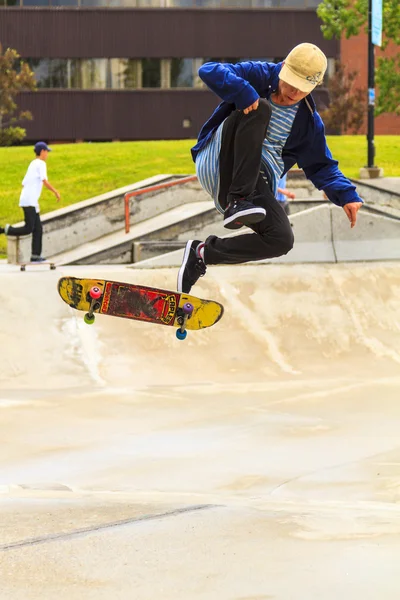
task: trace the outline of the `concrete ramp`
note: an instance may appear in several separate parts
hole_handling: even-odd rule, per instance
[[[364,201],[371,205],[384,209],[388,211],[392,211],[399,216],[400,212],[400,197],[399,178],[394,178],[387,177],[368,180],[352,180],[357,187],[358,192]]]
[[[0,487],[1,521],[0,560],[1,600],[156,600],[253,600],[257,599],[398,600],[400,548],[400,263],[294,264],[210,268],[194,290],[201,297],[218,299],[226,307],[222,320],[212,328],[189,334],[186,342],[179,342],[170,328],[99,316],[93,326],[85,326],[81,314],[66,306],[56,294],[57,278],[63,275],[98,277],[175,288],[176,269],[128,269],[115,266],[75,266],[49,271],[43,266],[21,274],[14,265],[0,265],[0,342],[3,350],[0,368]]]
[[[321,263],[357,261],[396,260],[400,258],[400,220],[381,215],[374,214],[364,210],[359,211],[356,226],[352,230],[343,209],[330,204],[323,205],[305,210],[290,216],[295,238],[294,248],[285,256],[260,262],[289,264],[302,263]],[[180,249],[133,264],[132,268],[151,268],[161,266],[179,266],[184,252]],[[224,237],[243,234],[244,228],[233,234],[224,229],[219,228],[215,233]],[[212,233],[210,226],[206,234]]]
[[[400,220],[385,216],[372,214],[361,210],[357,219],[357,226],[351,230],[348,223],[344,220],[340,209],[338,210],[332,210],[332,238],[336,256],[338,261],[371,260],[387,260],[400,259]]]

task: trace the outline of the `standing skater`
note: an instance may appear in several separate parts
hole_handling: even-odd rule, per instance
[[[294,240],[291,226],[284,210],[275,197],[280,179],[296,162],[318,189],[323,189],[332,202],[343,207],[353,227],[362,202],[353,184],[341,173],[326,144],[323,124],[310,94],[317,85],[322,83],[328,60],[318,47],[308,42],[294,47],[283,63],[245,62],[236,64],[206,63],[199,69],[199,77],[223,100],[200,131],[198,142],[191,150],[198,178],[202,186],[213,198],[217,209],[224,216],[224,226],[228,229],[238,229],[245,225],[254,232],[228,238],[208,237],[205,242],[190,239],[186,245],[182,264],[178,274],[177,290],[186,293],[206,271],[206,265],[221,264],[235,264],[281,256],[292,249]]]
[[[42,248],[42,225],[40,217],[39,199],[41,194],[43,185],[55,194],[58,203],[60,199],[60,193],[51,185],[47,179],[47,169],[46,162],[48,154],[51,150],[45,142],[37,142],[34,147],[36,157],[30,164],[23,180],[19,206],[23,208],[25,223],[23,227],[14,227],[7,224],[4,228],[0,227],[0,233],[4,233],[8,236],[20,236],[27,235],[32,233],[32,239],[31,262],[42,262],[46,259],[41,256]]]

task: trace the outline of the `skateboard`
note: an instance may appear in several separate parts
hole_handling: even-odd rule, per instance
[[[83,279],[72,277],[62,277],[58,282],[58,292],[62,299],[72,308],[85,312],[84,322],[91,325],[95,319],[95,314],[100,314],[131,319],[168,326],[177,327],[176,337],[181,340],[186,338],[187,330],[196,330],[210,327],[219,321],[223,314],[223,306],[217,302],[203,299],[173,291],[120,282],[94,279]]]
[[[55,270],[57,268],[56,267],[55,263],[48,261],[43,261],[39,262],[33,261],[34,262],[28,261],[26,262],[17,263],[20,267],[21,272],[22,271],[26,271],[26,267],[29,266],[49,265],[49,266],[51,270]]]

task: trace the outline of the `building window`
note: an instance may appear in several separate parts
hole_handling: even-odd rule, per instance
[[[194,74],[193,73],[193,59],[187,58],[172,58],[171,61],[171,88],[188,87],[193,87]]]
[[[38,88],[43,88],[50,87],[50,59],[41,58],[43,59],[26,59],[25,62],[27,62],[30,68],[34,72],[36,83]]]
[[[78,0],[79,5],[83,7],[106,7],[109,5],[108,0]]]
[[[82,75],[82,89],[105,89],[107,86],[107,66],[108,60],[103,58],[101,59],[83,59],[81,63]]]
[[[82,78],[81,59],[69,59],[68,62],[68,88],[73,89],[82,89]]]
[[[137,89],[142,87],[142,68],[140,59],[122,59],[114,58],[110,60],[110,70],[111,76],[110,87],[113,89]]]
[[[165,1],[163,0],[136,0],[136,6],[141,7],[165,7]]]
[[[49,85],[46,87],[59,88],[63,89],[68,87],[68,59],[51,59],[49,67]]]
[[[253,0],[221,0],[220,5],[221,7],[226,8],[237,8],[248,9],[253,7]]]
[[[134,59],[127,58],[75,59],[24,59],[34,73],[38,88],[73,89],[132,89],[151,88],[155,89],[182,88],[202,88],[206,87],[198,75],[198,71],[202,64],[209,62],[229,63],[233,64],[250,60],[255,61],[279,63],[284,57],[274,58],[237,58],[233,57],[221,58],[204,58]],[[335,59],[328,57],[328,67],[324,80],[325,87],[335,69]]]
[[[161,59],[142,59],[142,88],[161,88]]]
[[[328,58],[327,61],[327,69],[325,73],[323,86],[327,86],[328,83],[330,78],[334,75],[335,71],[335,59],[333,58]]]
[[[79,0],[50,0],[52,6],[79,6]]]
[[[51,6],[51,4],[50,0],[23,0],[22,4],[25,6],[39,6],[43,7],[47,6]]]

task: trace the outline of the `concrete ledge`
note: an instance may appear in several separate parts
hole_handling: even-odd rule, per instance
[[[133,258],[132,262],[135,263],[157,257],[161,254],[165,254],[177,250],[181,250],[185,245],[185,241],[169,242],[163,240],[161,241],[133,242]]]
[[[12,237],[7,237],[7,262],[11,264],[15,264],[30,260],[31,255],[32,239],[31,234],[26,236]]]
[[[326,263],[354,261],[400,260],[400,221],[388,217],[360,211],[358,215],[357,225],[352,230],[343,209],[331,204],[325,204],[290,216],[295,238],[294,248],[286,255],[277,258],[263,260],[256,263]],[[184,250],[180,249],[147,259],[133,265],[136,268],[153,268],[161,266],[180,266]],[[245,233],[241,231],[222,236],[229,237]]]
[[[368,204],[386,206],[400,210],[400,193],[393,189],[395,186],[387,185],[386,179],[378,180],[364,180],[362,181],[354,179],[350,180],[357,186],[357,191],[363,200]]]

